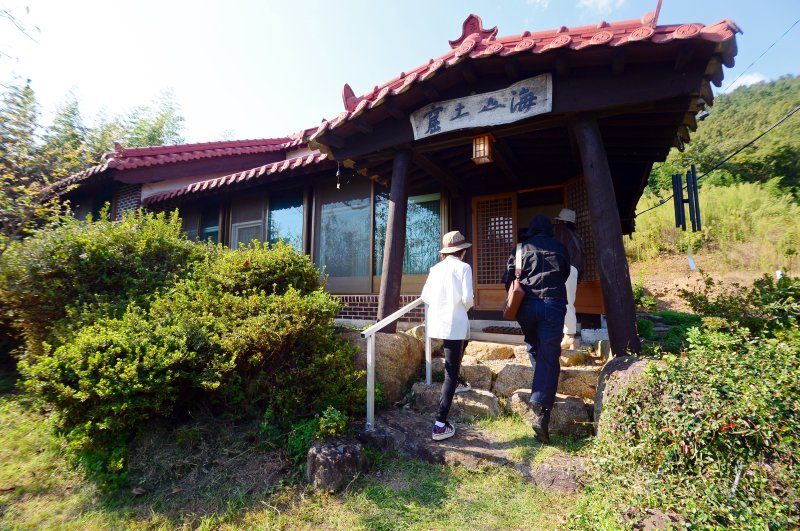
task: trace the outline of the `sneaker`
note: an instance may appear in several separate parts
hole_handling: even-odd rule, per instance
[[[452,437],[455,433],[455,427],[450,424],[449,422],[445,422],[445,425],[441,427],[434,425],[432,432],[432,439],[437,441],[446,439]]]
[[[467,382],[459,379],[455,390],[455,394],[465,393],[471,390],[471,385]]]

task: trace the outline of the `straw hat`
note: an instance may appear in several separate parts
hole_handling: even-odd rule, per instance
[[[458,231],[451,231],[444,235],[442,239],[443,247],[439,253],[446,254],[454,253],[466,248],[471,247],[471,243],[466,242],[465,237]]]
[[[556,220],[574,223],[576,223],[576,215],[575,211],[564,207],[554,219]]]

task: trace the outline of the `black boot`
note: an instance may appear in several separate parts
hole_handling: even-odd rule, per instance
[[[536,403],[531,403],[532,409],[534,416],[532,423],[532,427],[534,432],[535,438],[540,442],[544,444],[549,444],[550,441],[548,428],[551,410],[544,407]]]

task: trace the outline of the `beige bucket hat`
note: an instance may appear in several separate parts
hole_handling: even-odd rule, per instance
[[[576,223],[576,215],[575,211],[564,207],[554,219],[567,222]]]
[[[446,254],[454,253],[472,246],[472,244],[467,242],[465,238],[460,231],[451,231],[444,235],[442,239],[443,247],[439,253]]]

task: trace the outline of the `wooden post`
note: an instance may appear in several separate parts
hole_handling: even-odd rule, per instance
[[[389,201],[388,214],[377,316],[379,321],[400,308],[400,288],[403,271],[408,193],[407,188],[407,179],[411,158],[411,150],[404,149],[398,151],[394,158]],[[396,329],[396,321],[384,328],[385,332],[393,333]]]
[[[601,285],[607,317],[610,345],[615,356],[641,353],[641,345],[636,326],[636,314],[629,271],[622,241],[622,234],[618,208],[609,166],[600,131],[594,115],[577,115],[570,124],[579,149],[588,196],[591,224],[596,256],[599,264]]]

